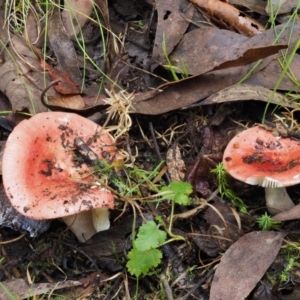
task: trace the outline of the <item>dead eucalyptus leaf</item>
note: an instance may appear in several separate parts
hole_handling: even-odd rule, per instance
[[[229,30],[233,30],[242,34],[249,37],[253,36],[265,31],[264,26],[255,20],[249,17],[244,13],[240,11],[229,3],[216,0],[189,0],[193,3],[196,4],[196,8],[203,14],[221,27]]]
[[[286,211],[279,213],[271,218],[277,221],[285,221],[289,220],[298,219],[300,218],[300,203],[292,208]]]
[[[40,101],[40,92],[39,88],[43,86],[44,81],[41,68],[38,61],[33,53],[28,48],[23,38],[14,34],[10,41],[12,47],[4,49],[4,62],[0,67],[0,89],[9,99],[12,105],[12,111],[28,111],[33,114],[40,112],[47,111]],[[17,56],[13,49],[17,49],[18,54]]]
[[[271,0],[273,1],[269,1],[266,3],[266,7],[265,10],[268,15],[270,15],[272,11],[277,13],[280,14],[284,14],[291,13],[291,11],[294,7],[295,9],[299,3],[299,0]],[[272,9],[271,7],[272,4]]]
[[[242,6],[246,7],[253,11],[258,13],[264,15],[266,14],[265,9],[266,1],[264,0],[229,0],[228,2],[231,4]],[[296,1],[298,0],[294,0]]]
[[[192,75],[203,74],[210,71],[246,65],[263,58],[270,56],[287,47],[287,45],[272,45],[272,40],[268,38],[268,34],[262,34],[249,39],[249,38],[227,30],[222,30],[215,28],[198,28],[185,34],[170,57],[172,64],[178,68],[178,74],[184,65],[188,73]],[[274,35],[270,33],[270,37],[274,38]]]
[[[68,74],[77,85],[81,86],[82,79],[78,64],[76,52],[72,42],[69,37],[63,25],[61,18],[60,10],[57,8],[55,8],[48,23],[48,37],[51,49],[53,50],[57,59],[60,70]],[[88,2],[82,0],[78,2]]]
[[[49,102],[48,104],[53,106],[57,106],[75,109],[75,110],[79,110],[84,109],[85,105],[85,104],[81,95],[61,95],[56,98],[52,98]]]
[[[276,257],[280,249],[285,233],[270,231],[264,231],[262,232],[251,232],[243,236],[228,249],[222,257],[214,276],[210,292],[210,300],[220,300],[245,299],[258,283]]]
[[[42,96],[41,101],[44,106],[52,111],[56,111],[71,112],[76,113],[80,115],[89,116],[106,108],[107,108],[107,104],[105,102],[106,96],[102,94],[98,96],[88,97],[80,95],[62,95],[62,94],[55,97],[48,97],[48,101]]]
[[[246,79],[244,83],[248,83],[252,85],[260,85],[272,90],[277,83],[280,73],[283,72],[282,67],[278,61],[286,59],[281,56],[279,58],[275,57],[267,64],[263,67],[256,71],[247,79]],[[278,87],[278,90],[285,91],[291,91],[298,92],[300,91],[300,87],[296,82],[298,77],[300,79],[300,55],[295,54],[289,67],[289,74],[293,74],[292,77],[296,78],[296,80],[292,80],[288,74],[285,74],[283,78]]]
[[[174,82],[163,84],[154,90],[141,94],[136,94],[133,104],[134,112],[144,114],[159,114],[185,107],[203,99],[220,90],[235,84],[241,80],[253,65],[237,67],[232,66],[244,64],[246,60],[250,63],[249,59],[251,55],[244,57],[241,49],[237,49],[237,53],[233,54],[241,53],[242,57],[238,57],[235,61],[225,61],[221,62],[221,59],[214,61],[210,68],[208,63],[209,59],[202,67],[201,53],[202,49],[200,45],[196,50],[199,60],[195,59],[190,67],[196,69],[193,65],[197,64],[202,71],[211,72],[208,74],[200,74]],[[260,44],[265,45],[274,41],[276,37],[273,30],[267,30],[267,31],[241,43],[241,45],[246,52],[250,49],[257,50]],[[292,26],[288,26],[281,36],[281,43],[288,43],[290,39],[292,48],[300,34],[300,24],[296,23]],[[272,56],[264,59],[257,71],[263,69],[276,56]],[[276,31],[279,32],[284,28],[283,24],[276,27]],[[278,75],[281,70],[278,66]],[[277,79],[273,84],[273,88],[276,84]],[[180,58],[178,55],[178,62],[180,62]],[[219,51],[215,51],[217,56]],[[292,29],[292,37],[290,34]],[[256,58],[259,59],[258,55]],[[275,49],[271,47],[270,49]]]
[[[156,5],[158,17],[158,21],[153,50],[152,56],[160,63],[164,58],[163,48],[163,44],[165,44],[166,51],[167,55],[171,53],[179,41],[189,25],[188,19],[191,19],[193,14],[194,9],[187,0],[157,0]],[[186,19],[181,15],[184,14],[187,19]]]
[[[209,256],[216,256],[218,253],[226,251],[234,242],[244,235],[244,232],[238,227],[238,223],[236,219],[230,206],[226,205],[222,200],[217,198],[217,199],[212,205],[208,207],[205,213],[204,218],[207,222],[207,229],[201,229],[201,234],[190,234],[197,246]]]
[[[289,101],[285,99],[283,94],[276,92],[270,90],[261,86],[256,86],[245,84],[241,84],[239,85],[234,85],[224,89],[210,96],[201,102],[200,105],[206,105],[220,103],[235,101],[241,101],[254,100],[268,102],[284,106],[293,108],[297,108],[299,106],[293,102]]]
[[[69,280],[64,282],[50,283],[44,283],[28,284],[24,279],[20,278],[21,279],[15,279],[11,280],[3,281],[1,283],[0,290],[0,296],[1,300],[9,300],[13,298],[5,292],[4,287],[17,299],[27,299],[34,296],[43,295],[52,291],[64,288],[68,288],[77,286],[81,285],[82,282]]]
[[[141,94],[137,94],[133,103],[133,108],[132,112],[135,113],[154,115],[160,114],[177,109],[183,108],[201,100],[220,90],[237,83],[248,71],[248,67],[240,67],[238,68],[232,68],[213,72],[199,76],[191,77],[186,80],[182,80],[168,85],[162,85],[160,89]]]
[[[31,41],[29,42],[37,47],[42,47],[44,34],[43,36],[44,31],[42,30],[43,28],[43,23],[38,19],[37,14],[30,10],[27,17],[26,21],[26,25],[24,28],[23,36],[24,36],[26,40]]]
[[[91,13],[93,8],[93,0],[69,0],[64,2],[64,9],[62,13],[62,19],[64,27],[69,37],[73,37],[77,35],[80,31],[81,28],[83,27]]]

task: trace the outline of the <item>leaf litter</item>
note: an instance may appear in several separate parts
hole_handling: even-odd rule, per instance
[[[73,112],[89,117],[118,131],[116,143],[143,171],[153,170],[158,157],[167,158],[167,166],[173,180],[191,182],[194,193],[180,185],[177,194],[167,189],[173,185],[165,178],[165,188],[160,187],[167,170],[166,166],[152,178],[151,183],[138,175],[137,169],[124,169],[119,178],[132,178],[139,186],[138,198],[130,199],[115,178],[111,187],[122,200],[111,214],[112,228],[94,236],[85,243],[79,245],[59,221],[55,221],[44,235],[33,240],[26,239],[3,246],[10,251],[4,255],[2,282],[11,278],[10,271],[20,269],[20,277],[25,277],[27,264],[35,266],[29,269],[37,282],[59,282],[62,277],[74,280],[86,278],[83,289],[75,288],[80,294],[100,299],[103,291],[108,298],[118,289],[116,297],[141,298],[163,291],[154,287],[163,284],[166,299],[187,299],[254,299],[260,296],[283,298],[284,293],[297,294],[297,280],[289,281],[287,274],[296,279],[297,247],[298,206],[273,218],[290,221],[282,224],[280,230],[259,231],[256,219],[265,212],[264,196],[261,188],[248,186],[228,177],[226,183],[226,194],[220,190],[220,183],[211,170],[217,168],[227,143],[237,133],[265,120],[275,132],[283,132],[282,128],[298,137],[298,103],[293,101],[299,93],[299,56],[297,49],[299,38],[299,21],[287,23],[285,14],[293,15],[299,3],[292,1],[274,1],[271,6],[265,2],[235,1],[182,1],[162,0],[128,1],[126,5],[119,0],[107,1],[67,1],[64,6],[52,6],[52,13],[48,15],[39,3],[32,4],[25,28],[16,33],[14,25],[8,30],[13,14],[8,18],[3,9],[0,18],[1,59],[0,70],[0,90],[10,100],[12,115],[0,119],[1,139],[6,139],[11,127],[20,121],[19,112],[34,114],[48,110]],[[31,243],[37,254],[13,253],[17,243]],[[25,229],[11,226],[16,232],[11,230],[3,223],[1,233],[4,238],[10,239]],[[244,200],[248,214],[239,211],[228,201],[230,197]],[[141,290],[135,295],[135,280],[124,275],[128,259],[127,271],[139,278]],[[156,204],[142,199],[157,192],[166,193]],[[123,88],[127,93],[122,99],[130,98],[130,105],[124,109],[126,103],[114,101]],[[276,11],[276,25],[273,29],[266,26],[272,11]],[[132,213],[137,210],[144,212],[134,225]],[[299,198],[299,190],[291,187],[291,196],[294,201]],[[17,293],[20,297],[38,283],[33,283]],[[124,127],[118,120],[127,120],[129,107],[132,120]],[[47,19],[46,28],[39,21],[37,11]],[[118,118],[111,118],[110,111],[118,111]],[[39,265],[35,255],[41,256],[43,261]],[[112,290],[103,283],[108,281],[112,284]],[[145,221],[146,212],[154,216]],[[21,260],[24,265],[18,266],[15,259]],[[0,98],[0,105],[5,107],[5,100]],[[91,265],[81,264],[86,259]],[[171,270],[174,278],[167,276]],[[122,135],[130,129],[129,135]],[[282,262],[276,263],[277,256]]]

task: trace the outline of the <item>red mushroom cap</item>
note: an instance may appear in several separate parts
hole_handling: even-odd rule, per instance
[[[109,154],[112,159],[116,150],[113,145],[114,141],[112,137],[93,122],[76,114],[57,112],[46,112],[38,114],[16,126],[8,138],[4,152],[2,170],[4,187],[7,195],[15,209],[26,216],[33,219],[51,219],[76,214],[83,211],[101,207],[114,208],[113,195],[107,190],[95,185],[91,172],[91,165],[84,162],[76,162],[74,151],[74,139],[79,136],[100,159]]]
[[[272,132],[266,130],[260,127],[254,127],[246,130],[235,136],[228,144],[223,156],[223,164],[228,173],[235,178],[241,181],[251,184],[257,184],[266,187],[282,187],[294,185],[300,183],[300,141],[292,140],[289,138],[277,137],[273,136]]]

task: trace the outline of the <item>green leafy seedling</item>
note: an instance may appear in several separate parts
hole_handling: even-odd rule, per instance
[[[172,234],[172,227],[174,212],[174,208],[175,204],[185,205],[189,205],[191,201],[189,197],[193,190],[191,184],[184,182],[173,182],[168,186],[162,187],[158,194],[159,196],[158,201],[167,200],[171,201],[170,223],[168,228],[160,215],[156,218],[158,226],[155,221],[149,221],[141,226],[136,238],[133,242],[133,249],[128,254],[129,259],[126,265],[130,274],[139,278],[139,276],[149,274],[150,270],[156,267],[160,264],[162,257],[162,252],[157,248],[167,243],[177,240],[185,240],[183,237]],[[160,230],[161,225],[165,230]],[[169,234],[170,239],[166,240]]]
[[[167,199],[172,200],[176,203],[182,205],[189,205],[191,201],[189,197],[193,190],[191,184],[190,184],[186,182],[172,182],[169,186],[163,187],[162,187],[161,191],[163,195],[162,195],[160,199],[162,200]]]
[[[129,260],[126,265],[130,273],[138,278],[141,274],[145,275],[149,273],[150,269],[156,267],[160,264],[162,257],[162,253],[157,248],[166,241],[167,235],[165,231],[159,229],[154,221],[149,221],[140,227],[137,237],[133,243],[134,247],[128,254]]]
[[[144,224],[140,227],[139,232],[135,241],[134,244],[136,248],[142,251],[148,250],[152,248],[157,248],[158,246],[166,241],[167,236],[165,231],[158,229],[158,227],[154,221],[148,221],[148,222]]]

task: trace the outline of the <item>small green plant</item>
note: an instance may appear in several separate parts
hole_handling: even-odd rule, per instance
[[[149,221],[141,226],[136,238],[133,242],[133,249],[128,254],[129,260],[126,265],[131,275],[135,275],[138,279],[140,275],[147,275],[151,269],[156,267],[160,264],[162,257],[162,253],[158,248],[166,243],[176,240],[185,240],[183,237],[172,234],[172,227],[174,212],[174,208],[175,204],[186,205],[190,204],[190,200],[189,196],[192,191],[192,187],[189,183],[183,182],[172,182],[169,186],[161,188],[157,201],[167,200],[167,199],[171,201],[171,210],[169,226],[166,225],[161,216],[156,217],[157,224],[155,221]],[[166,239],[168,235],[170,238]]]
[[[136,238],[133,242],[133,248],[128,254],[129,261],[127,263],[127,267],[130,273],[138,277],[142,274],[147,275],[150,269],[156,267],[160,264],[162,256],[161,251],[157,248],[166,241],[167,235],[165,231],[159,229],[159,226],[153,221],[148,221],[147,223],[143,224],[140,228]]]
[[[256,223],[257,222],[260,229],[264,231],[269,229],[278,227],[281,223],[280,221],[276,221],[272,219],[272,217],[267,214],[267,211],[265,214],[258,218],[257,219]]]
[[[299,259],[300,257],[299,247],[299,243],[291,243],[284,246],[283,247],[280,252],[282,257],[284,258],[285,264],[284,270],[280,273],[280,282],[284,282],[288,281],[290,272],[291,272],[293,268],[295,269],[299,269],[300,265]]]
[[[96,164],[93,169],[96,174],[100,177],[102,181],[106,182],[114,188],[121,194],[125,197],[131,197],[140,196],[140,191],[139,189],[141,185],[146,185],[151,190],[157,193],[158,189],[152,181],[158,174],[160,169],[164,162],[162,162],[155,167],[154,170],[149,171],[143,170],[136,166],[126,166],[120,162],[116,162],[112,164],[104,159],[100,159]],[[123,173],[126,175],[120,177],[120,174],[117,174],[114,169],[116,167],[121,168]]]
[[[282,282],[286,282],[288,280],[289,274],[289,273],[292,269],[292,268],[296,266],[296,265],[299,266],[299,264],[295,262],[295,258],[292,257],[288,259],[287,264],[283,271],[281,272],[280,277],[280,281]]]
[[[180,68],[173,65],[168,55],[166,44],[165,35],[165,33],[163,33],[162,50],[164,54],[167,64],[165,67],[170,70],[171,73],[174,80],[174,81],[178,81],[183,78],[187,78],[189,75],[187,68],[187,67],[182,59],[181,62],[182,70],[180,70]],[[179,73],[181,73],[181,77],[180,79],[176,73],[176,71]]]
[[[221,197],[225,197],[231,200],[232,204],[236,207],[243,213],[248,213],[247,208],[245,204],[241,198],[237,197],[234,193],[230,188],[227,179],[227,173],[222,163],[219,163],[215,168],[210,171],[215,175],[216,175],[218,183],[218,188],[221,195]]]

